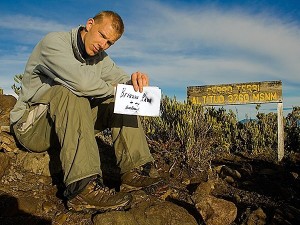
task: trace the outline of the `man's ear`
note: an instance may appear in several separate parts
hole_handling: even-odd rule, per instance
[[[92,18],[88,19],[88,20],[86,24],[86,28],[85,26],[86,31],[89,31],[90,30],[92,26],[95,22],[93,18]]]

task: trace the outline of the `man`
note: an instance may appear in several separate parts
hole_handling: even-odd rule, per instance
[[[149,84],[148,76],[140,72],[133,73],[130,77],[112,61],[105,51],[110,47],[120,38],[124,31],[123,21],[117,13],[110,11],[103,11],[87,21],[86,26],[76,28],[69,32],[54,32],[47,35],[40,41],[34,49],[27,63],[22,81],[22,90],[15,106],[11,113],[11,127],[18,141],[29,151],[38,152],[46,151],[58,139],[61,148],[60,155],[66,188],[64,194],[68,201],[68,206],[77,211],[91,209],[102,211],[128,208],[133,197],[127,191],[143,189],[148,190],[153,187],[164,187],[166,183],[162,178],[150,175],[152,159],[139,118],[131,115],[121,115],[113,113],[113,105],[114,89],[118,83],[132,84],[135,90],[142,92],[144,86]],[[102,130],[106,128],[111,128],[113,142],[117,162],[122,174],[121,179],[123,192],[115,192],[103,186],[102,172],[100,168],[100,156],[94,134],[94,130]]]

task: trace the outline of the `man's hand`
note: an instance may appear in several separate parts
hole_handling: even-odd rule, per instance
[[[132,84],[135,91],[143,92],[143,87],[148,86],[149,84],[149,80],[148,75],[141,72],[136,72],[132,74],[131,77]]]

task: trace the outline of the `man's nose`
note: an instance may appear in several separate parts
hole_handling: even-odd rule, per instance
[[[102,40],[100,43],[100,46],[102,49],[105,48],[105,47],[107,43],[107,41],[106,40]]]

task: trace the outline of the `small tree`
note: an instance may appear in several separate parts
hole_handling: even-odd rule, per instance
[[[23,78],[23,74],[18,74],[14,76],[14,80],[15,82],[11,87],[17,95],[19,95],[21,90],[21,82]]]

